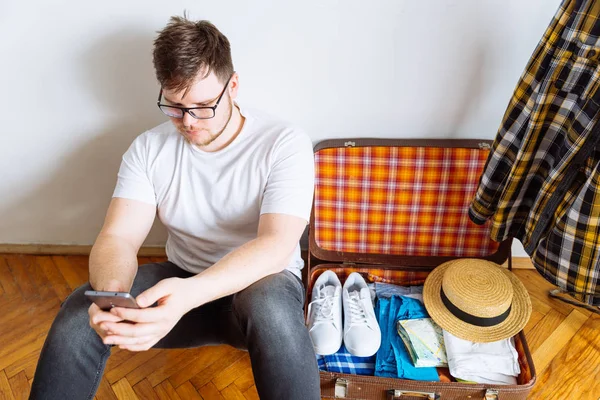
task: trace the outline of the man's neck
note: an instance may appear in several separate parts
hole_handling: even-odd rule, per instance
[[[231,144],[242,130],[245,119],[241,113],[238,106],[233,102],[231,117],[223,132],[211,143],[203,147],[199,147],[202,151],[209,152],[214,152],[219,151]]]

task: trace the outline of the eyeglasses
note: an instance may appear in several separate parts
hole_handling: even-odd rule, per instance
[[[161,100],[163,91],[161,88],[157,102],[159,109],[167,116],[174,118],[182,119],[186,112],[194,118],[197,119],[209,119],[214,118],[218,106],[228,86],[228,84],[231,79],[231,76],[227,81],[223,90],[216,101],[215,106],[192,107],[190,108],[161,104]]]

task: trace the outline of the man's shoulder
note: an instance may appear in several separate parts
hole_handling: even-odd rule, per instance
[[[247,107],[242,109],[242,115],[251,121],[253,131],[260,137],[267,141],[272,143],[284,140],[288,140],[294,138],[301,140],[305,140],[310,137],[302,128],[297,125],[263,110]]]

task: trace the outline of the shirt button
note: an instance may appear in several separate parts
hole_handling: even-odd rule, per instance
[[[597,54],[596,50],[590,50],[589,55],[589,57],[593,57]]]

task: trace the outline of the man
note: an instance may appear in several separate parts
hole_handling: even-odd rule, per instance
[[[31,399],[92,399],[96,391],[112,346],[133,351],[161,348],[189,347],[225,343],[249,351],[257,389],[261,399],[319,399],[319,382],[317,365],[303,317],[304,288],[299,277],[302,263],[298,242],[309,218],[314,184],[314,170],[311,141],[306,134],[263,115],[245,110],[234,102],[239,89],[239,79],[233,68],[229,43],[226,37],[207,21],[194,22],[185,18],[173,17],[154,42],[154,64],[161,87],[158,106],[172,120],[138,136],[123,157],[114,194],[104,224],[90,254],[90,282],[74,291],[64,303],[47,337],[33,381]],[[169,262],[137,266],[136,255],[152,225],[156,213],[170,234],[166,246]],[[85,298],[84,291],[92,289],[104,291],[130,291],[142,309],[114,308],[107,313]]]

